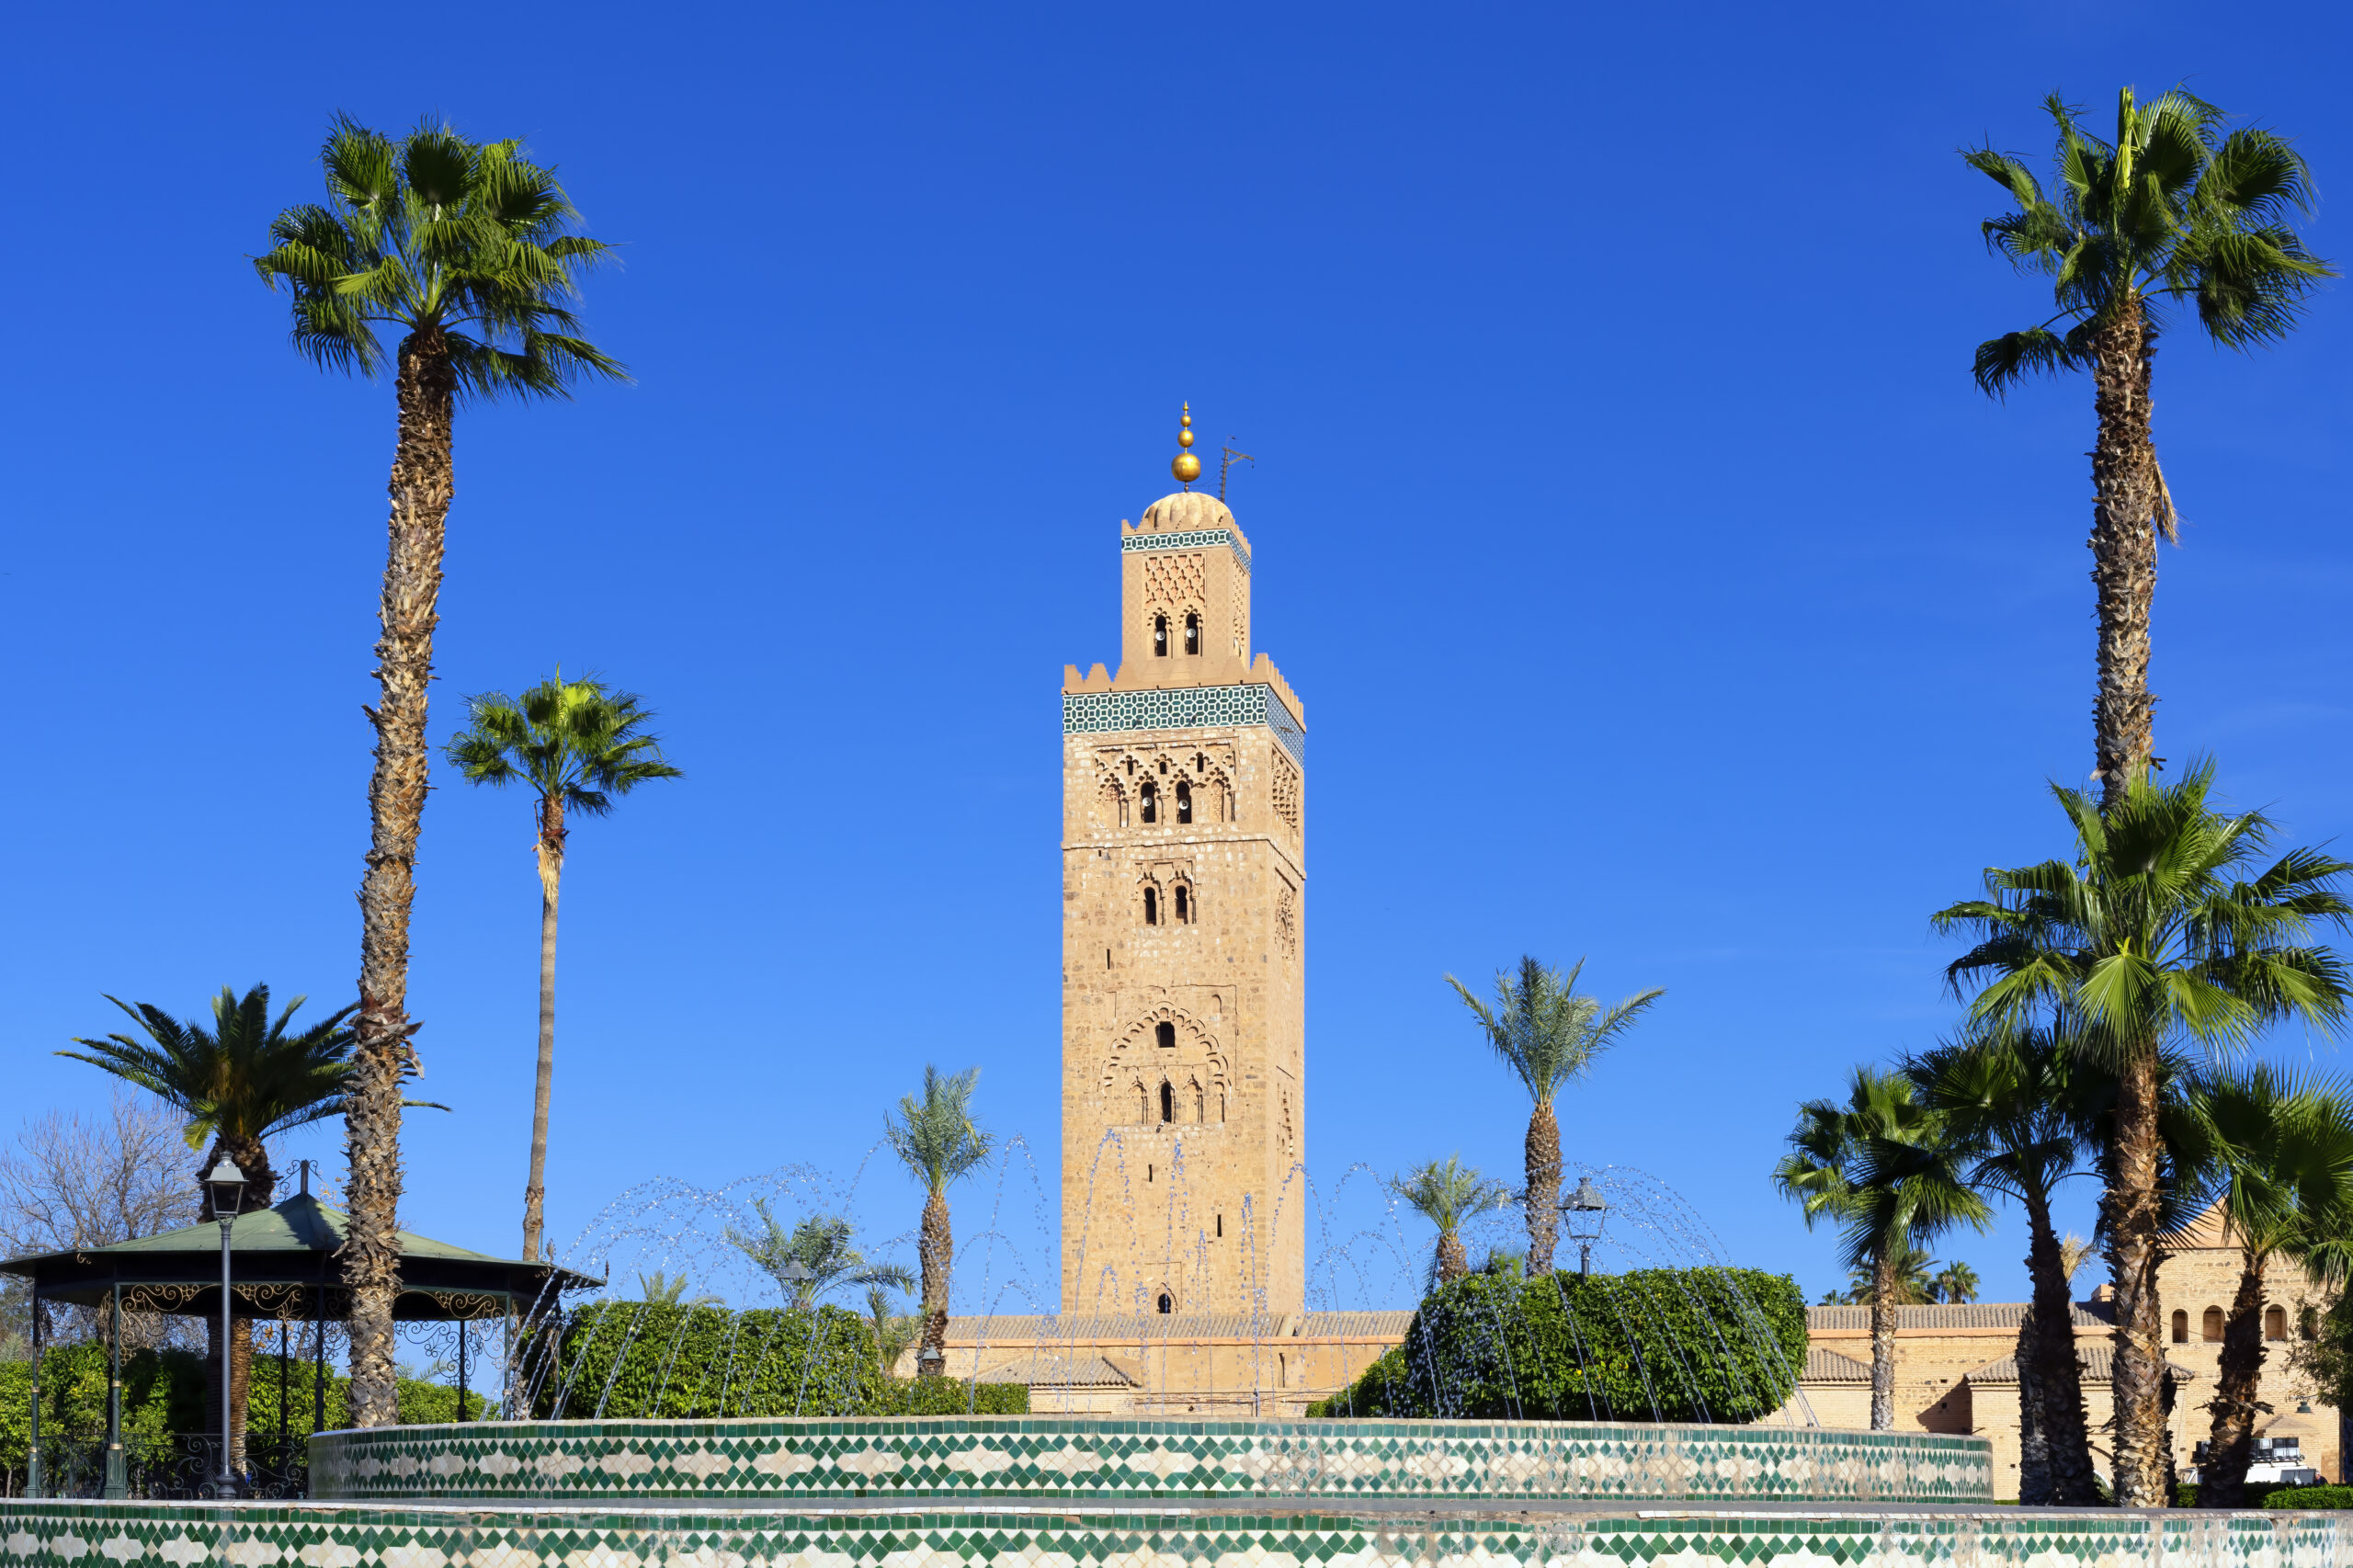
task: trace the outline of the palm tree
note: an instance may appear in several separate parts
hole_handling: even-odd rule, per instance
[[[1961,1262],[1947,1263],[1930,1282],[1934,1300],[1948,1304],[1970,1304],[1975,1301],[1980,1290],[1980,1281],[1972,1267]]]
[[[1432,1222],[1438,1234],[1427,1278],[1427,1284],[1443,1285],[1469,1274],[1469,1265],[1460,1233],[1461,1222],[1508,1205],[1512,1198],[1503,1185],[1483,1180],[1476,1168],[1463,1166],[1457,1153],[1443,1162],[1430,1161],[1386,1183],[1392,1194]]]
[[[921,1319],[894,1312],[893,1297],[908,1288],[877,1283],[870,1286],[866,1297],[869,1318],[875,1341],[879,1367],[886,1373],[892,1373],[898,1361],[921,1333]]]
[[[1938,1300],[1932,1270],[1939,1267],[1938,1261],[1906,1238],[1899,1238],[1892,1244],[1886,1269],[1885,1298],[1893,1306],[1928,1305]],[[1872,1305],[1881,1292],[1879,1269],[1868,1261],[1851,1269],[1846,1300],[1851,1304]]]
[[[519,700],[494,691],[468,698],[468,727],[447,743],[445,755],[471,783],[502,788],[519,780],[536,793],[534,852],[543,897],[540,937],[539,1054],[523,1221],[523,1257],[536,1260],[540,1256],[546,1155],[553,1065],[555,972],[560,889],[566,846],[568,812],[598,818],[609,814],[616,798],[652,779],[682,778],[681,771],[662,758],[659,741],[644,728],[653,717],[634,694],[614,691],[594,677],[568,680],[558,674],[523,692]]]
[[[257,983],[241,998],[226,986],[211,1002],[212,1028],[175,1017],[157,1006],[106,997],[132,1019],[140,1033],[74,1040],[85,1050],[56,1053],[91,1064],[151,1093],[186,1119],[185,1136],[190,1150],[210,1147],[195,1171],[201,1203],[200,1221],[218,1218],[201,1175],[225,1154],[246,1176],[238,1212],[268,1209],[277,1179],[266,1142],[287,1131],[343,1113],[354,1034],[347,1026],[353,1006],[295,1030],[292,1018],[307,998],[297,996],[272,1017],[268,987]],[[240,1316],[231,1325],[230,1431],[242,1450],[252,1358],[251,1322]],[[208,1356],[216,1369],[205,1381],[209,1426],[218,1426],[220,1326],[216,1317],[207,1316]]]
[[[293,347],[323,367],[372,376],[393,367],[399,432],[391,472],[388,563],[381,588],[374,759],[369,792],[372,835],[360,892],[361,967],[347,1120],[349,1233],[343,1255],[350,1297],[351,1422],[365,1428],[398,1420],[392,1311],[398,1288],[399,1106],[417,1023],[405,1014],[409,922],[417,834],[427,786],[426,710],[447,514],[453,495],[452,417],[458,398],[563,398],[581,377],[621,378],[623,369],[579,335],[563,302],[607,247],[568,230],[577,215],[553,173],[525,159],[518,141],[477,142],[426,122],[398,142],[338,116],[322,148],[327,201],[288,207],[271,224],[272,248],[252,264],[264,282],[290,289]]]
[[[2189,1115],[2220,1182],[2228,1228],[2242,1252],[2242,1272],[2225,1321],[2207,1458],[2200,1469],[2199,1506],[2231,1509],[2247,1506],[2245,1481],[2256,1414],[2262,1365],[2267,1268],[2274,1260],[2300,1263],[2317,1284],[2341,1284],[2353,1220],[2353,1115],[2344,1085],[2260,1065],[2193,1085],[2188,1096]]]
[[[721,1297],[706,1292],[699,1292],[688,1297],[689,1280],[682,1272],[673,1278],[660,1269],[649,1274],[640,1273],[641,1299],[647,1305],[684,1306],[689,1309],[720,1303]]]
[[[1860,1066],[1853,1072],[1847,1103],[1818,1100],[1805,1103],[1773,1178],[1785,1196],[1802,1203],[1808,1228],[1826,1220],[1838,1223],[1844,1263],[1868,1270],[1873,1349],[1871,1425],[1875,1431],[1893,1428],[1893,1341],[1902,1269],[1908,1249],[1922,1248],[1938,1235],[1962,1223],[1983,1230],[1989,1215],[1985,1204],[1964,1183],[1943,1117],[1919,1103],[1907,1078]],[[1926,1253],[1918,1264],[1925,1286]]]
[[[2023,1024],[2042,1013],[2072,1051],[2114,1080],[2101,1207],[2116,1313],[2114,1492],[2120,1506],[2162,1506],[2168,1445],[2163,1415],[2162,1317],[2154,1274],[2165,1218],[2165,1057],[2177,1050],[2231,1051],[2288,1017],[2332,1030],[2344,1017],[2353,993],[2343,960],[2325,946],[2307,945],[2316,922],[2344,923],[2353,910],[2336,890],[2352,866],[2312,850],[2291,849],[2257,872],[2273,827],[2259,812],[2225,816],[2211,805],[2212,766],[2200,760],[2175,784],[2135,779],[2104,815],[2086,792],[2052,787],[2076,835],[2075,858],[1985,872],[1986,897],[1953,904],[1934,917],[1940,930],[1975,934],[1978,943],[1948,967],[1953,989],[1982,983],[1971,1011],[1981,1021]]]
[[[1561,1150],[1554,1100],[1561,1088],[1589,1072],[1593,1061],[1630,1028],[1665,992],[1658,988],[1638,993],[1609,1007],[1575,991],[1584,960],[1563,974],[1524,956],[1517,971],[1499,971],[1493,1006],[1482,1002],[1450,973],[1445,977],[1479,1020],[1492,1049],[1530,1094],[1533,1104],[1525,1142],[1526,1187],[1523,1199],[1529,1244],[1526,1267],[1529,1278],[1550,1272],[1557,1235]]]
[[[2009,1197],[2027,1213],[2032,1299],[2019,1326],[2016,1358],[2020,1372],[2021,1422],[2028,1440],[2021,1464],[2021,1497],[2031,1503],[2097,1506],[2101,1499],[2092,1461],[2074,1328],[2070,1267],[2051,1216],[2059,1186],[2080,1172],[2082,1152],[2093,1131],[2092,1101],[2072,1058],[2046,1030],[1995,1025],[1975,1027],[1961,1038],[1906,1061],[1902,1068],[1923,1105],[1943,1115],[1967,1163],[1967,1178],[1977,1189]],[[1974,1294],[1976,1278],[1971,1271],[1961,1300]]]
[[[824,1293],[839,1285],[889,1285],[904,1290],[915,1288],[915,1278],[903,1266],[892,1263],[870,1264],[854,1244],[854,1225],[846,1216],[824,1215],[805,1216],[788,1231],[773,1214],[766,1199],[754,1200],[763,1228],[758,1233],[729,1228],[726,1238],[780,1285],[793,1309],[812,1308]]]
[[[919,1235],[921,1278],[922,1350],[938,1356],[919,1358],[919,1371],[936,1376],[943,1366],[953,1246],[946,1193],[948,1187],[979,1166],[992,1151],[993,1137],[975,1123],[968,1108],[980,1073],[978,1066],[947,1076],[926,1063],[922,1095],[903,1096],[896,1119],[886,1116],[886,1135],[892,1149],[926,1193]]]
[[[2177,517],[2152,442],[2150,390],[2153,350],[2168,313],[2188,301],[2211,341],[2239,350],[2283,337],[2301,315],[2304,294],[2333,269],[2307,251],[2289,222],[2312,209],[2307,165],[2287,139],[2256,127],[2224,130],[2222,112],[2177,88],[2141,105],[2129,86],[2120,94],[2114,142],[2090,135],[2055,93],[2044,104],[2057,129],[2054,200],[2019,157],[1985,147],[1963,153],[1968,164],[2003,186],[2018,208],[1981,225],[1987,244],[2019,268],[2052,278],[2056,312],[2041,324],[1981,344],[1973,369],[1981,389],[1998,397],[2029,372],[2092,371],[2097,434],[2093,456],[2094,514],[2089,543],[2095,557],[2098,630],[2096,758],[2107,806],[2152,764],[2154,699],[2146,686],[2158,534],[2176,541]]]

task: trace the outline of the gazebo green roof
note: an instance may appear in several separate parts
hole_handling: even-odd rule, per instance
[[[109,1245],[31,1256],[0,1263],[0,1271],[29,1279],[38,1297],[85,1305],[101,1305],[119,1285],[125,1308],[193,1315],[219,1312],[221,1245],[219,1223],[210,1221]],[[304,1191],[269,1209],[240,1213],[230,1226],[231,1274],[238,1310],[256,1317],[344,1317],[347,1305],[336,1254],[348,1234],[348,1217]],[[398,1319],[479,1319],[551,1304],[557,1292],[594,1287],[601,1282],[550,1263],[492,1256],[407,1232],[400,1232],[402,1293],[393,1312]]]

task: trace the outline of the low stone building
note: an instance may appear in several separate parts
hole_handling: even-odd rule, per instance
[[[2018,1484],[2019,1440],[2016,1342],[2025,1302],[1911,1306],[1897,1309],[1895,1403],[1899,1428],[1980,1435],[1994,1441],[1997,1496],[2016,1497]],[[2223,1321],[2238,1283],[2242,1255],[2226,1238],[2218,1209],[2171,1237],[2157,1279],[2168,1327],[2166,1353],[2179,1389],[2171,1423],[2177,1464],[2186,1475],[2211,1422],[2206,1405],[2218,1376]],[[2267,1278],[2273,1294],[2266,1308],[2266,1358],[2259,1395],[2273,1410],[2258,1419],[2257,1437],[2298,1437],[2306,1461],[2332,1480],[2343,1477],[2338,1414],[2287,1367],[2288,1353],[2309,1333],[2327,1301],[2290,1267],[2275,1266]],[[1826,1426],[1867,1426],[1870,1402],[1870,1312],[1865,1306],[1823,1306],[1808,1312],[1809,1357],[1797,1398],[1768,1420],[1813,1420]],[[2104,1286],[2073,1310],[2096,1460],[2105,1464],[2105,1430],[2110,1417],[2113,1315]]]
[[[1411,1311],[1303,1312],[1255,1320],[1251,1314],[1008,1315],[949,1319],[946,1370],[952,1376],[1029,1383],[1035,1412],[1159,1415],[1190,1414],[1297,1415],[1310,1403],[1349,1385],[1381,1352],[1403,1341]],[[915,1371],[912,1348],[896,1369],[902,1376]]]

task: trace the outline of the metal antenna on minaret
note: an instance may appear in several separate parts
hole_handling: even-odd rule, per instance
[[[1218,498],[1222,504],[1225,501],[1228,477],[1232,466],[1236,460],[1249,462],[1255,467],[1255,457],[1229,444],[1222,448]],[[1238,438],[1229,435],[1228,443]]]

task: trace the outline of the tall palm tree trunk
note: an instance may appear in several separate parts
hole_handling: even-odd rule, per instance
[[[2030,1301],[2022,1316],[2016,1349],[2019,1409],[2019,1506],[2044,1506],[2053,1501],[2048,1447],[2042,1431],[2040,1387],[2034,1357],[2036,1309]]]
[[[540,808],[540,824],[535,855],[543,892],[540,951],[539,1048],[533,1118],[525,1201],[523,1256],[533,1261],[540,1258],[543,1226],[544,1180],[554,1053],[555,976],[560,888],[566,832],[561,794],[541,797]]]
[[[2168,1505],[2163,1483],[2170,1441],[2163,1409],[2161,1304],[2154,1286],[2161,1221],[2159,1197],[2159,1070],[2153,1048],[2136,1050],[2121,1074],[2114,1117],[2110,1177],[2103,1198],[2103,1219],[2108,1232],[2115,1312],[2113,1392],[2115,1437],[2114,1494],[2120,1507],[2162,1507]]]
[[[1529,1245],[1525,1276],[1532,1280],[1551,1273],[1557,1235],[1559,1193],[1562,1165],[1558,1126],[1554,1109],[1548,1101],[1538,1100],[1532,1109],[1525,1142],[1526,1194],[1525,1210]]]
[[[1465,1249],[1459,1233],[1450,1231],[1440,1233],[1436,1249],[1436,1281],[1441,1286],[1465,1277],[1469,1271]]]
[[[918,1358],[918,1370],[926,1375],[937,1375],[945,1368],[944,1354],[952,1257],[952,1240],[948,1206],[941,1192],[935,1189],[929,1194],[923,1211],[919,1237],[923,1324],[921,1348],[939,1352],[939,1359]]]
[[[2018,1352],[2022,1409],[2031,1383],[2036,1429],[2041,1450],[2048,1496],[2033,1499],[2065,1506],[2097,1506],[2101,1499],[2089,1449],[2089,1434],[2081,1381],[2081,1364],[2075,1339],[2070,1283],[2046,1200],[2030,1192],[2026,1200],[2029,1228],[2029,1268],[2033,1299],[2021,1324]]]
[[[2261,1337],[2264,1262],[2247,1255],[2225,1325],[2215,1392],[2210,1403],[2212,1418],[2207,1460],[2200,1466],[2198,1502],[2200,1507],[2239,1508],[2246,1506],[2245,1475],[2250,1462],[2260,1374],[2267,1355]]]
[[[362,955],[347,1115],[349,1231],[341,1256],[350,1297],[350,1418],[358,1427],[391,1425],[398,1420],[392,1311],[398,1285],[397,1204],[404,1186],[399,1142],[404,1070],[415,1061],[410,1039],[416,1026],[405,1013],[409,929],[418,831],[427,787],[426,710],[447,515],[453,494],[452,439],[455,378],[442,334],[436,327],[410,335],[399,348],[397,445],[390,479],[389,543],[377,648],[380,699],[369,714],[377,734],[369,791],[371,838],[361,891]]]
[[[2088,543],[2095,558],[2097,627],[2096,761],[2103,790],[2103,810],[2114,805],[2129,783],[2143,775],[2152,755],[2154,699],[2148,688],[2150,619],[2156,580],[2155,472],[2148,396],[2150,344],[2143,306],[2137,297],[2126,301],[2095,340],[2094,386],[2097,436],[2092,458],[2096,512]]]
[[[1872,1380],[1870,1429],[1892,1430],[1894,1424],[1894,1346],[1896,1324],[1896,1294],[1895,1248],[1892,1242],[1881,1242],[1873,1251],[1870,1329],[1872,1339]]]

